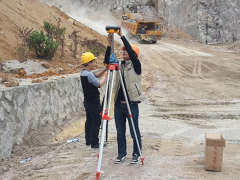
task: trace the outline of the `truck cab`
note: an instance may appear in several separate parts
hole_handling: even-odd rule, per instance
[[[159,41],[161,38],[162,33],[161,28],[160,21],[156,20],[156,21],[150,19],[150,20],[143,19],[140,15],[141,14],[134,14],[134,16],[131,14],[124,14],[122,17],[121,27],[122,27],[128,31],[131,34],[136,37],[139,43],[143,43],[145,41],[149,41],[153,43],[156,43],[158,39]]]
[[[136,35],[139,43],[142,43],[144,41],[152,41],[150,42],[154,43],[158,42],[156,41],[161,39],[161,28],[160,23],[154,22],[143,22],[139,21],[137,27],[137,33]]]

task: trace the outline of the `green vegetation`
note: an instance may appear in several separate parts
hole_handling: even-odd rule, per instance
[[[53,58],[59,46],[63,40],[66,29],[65,27],[61,28],[60,25],[61,24],[56,25],[47,21],[44,21],[44,23],[43,27],[44,31],[42,29],[39,33],[39,31],[35,31],[32,33],[30,35],[27,41],[29,49],[35,52],[38,58],[44,58],[50,60]],[[44,32],[45,30],[45,34]]]
[[[59,43],[52,41],[54,40],[46,36],[42,30],[40,32],[36,31],[35,31],[29,36],[28,43],[29,48],[31,51],[35,51],[36,54],[38,58],[45,58],[51,60],[54,56],[59,45]]]
[[[60,18],[55,18],[56,22],[55,24],[48,21],[47,20],[43,21],[43,25],[42,30],[37,30],[33,31],[33,28],[31,29],[27,27],[23,27],[21,28],[16,25],[18,33],[18,38],[21,39],[21,45],[17,48],[17,52],[19,56],[19,58],[22,62],[27,60],[27,48],[36,54],[37,58],[43,58],[51,61],[60,46],[61,53],[61,57],[64,57],[64,46],[66,45],[65,41],[66,29],[65,27],[61,27],[60,24],[62,22]],[[71,44],[68,48],[72,51],[74,59],[77,59],[78,49],[79,51],[79,46],[82,46],[80,50],[86,49],[91,52],[96,56],[104,53],[106,49],[105,46],[96,39],[92,39],[90,40],[86,38],[81,39],[80,33],[82,32],[75,30],[67,37],[71,40]]]
[[[47,21],[44,21],[44,25],[43,27],[46,32],[46,36],[51,39],[53,39],[57,42],[60,42],[62,37],[65,33],[66,32],[66,28],[64,27],[61,28],[60,26],[60,22],[58,19],[58,25],[56,25]]]

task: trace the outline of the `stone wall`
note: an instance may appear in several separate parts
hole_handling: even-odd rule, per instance
[[[83,111],[83,97],[82,90],[80,82],[79,74],[75,74],[68,77],[52,81],[44,82],[37,84],[35,84],[0,90],[0,158],[10,157],[11,152],[14,144],[21,144],[25,135],[32,129],[36,130],[40,127],[45,126],[57,126],[63,124],[63,122],[76,118],[79,118]]]

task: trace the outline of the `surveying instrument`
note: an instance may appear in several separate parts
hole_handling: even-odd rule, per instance
[[[119,33],[120,31],[120,27],[118,26],[106,26],[106,29],[107,33],[112,33],[111,50],[111,54],[108,66],[108,73],[106,86],[104,100],[102,114],[102,125],[100,142],[98,158],[98,163],[96,175],[96,179],[99,180],[100,178],[101,165],[102,159],[104,142],[104,138],[106,130],[106,127],[107,121],[111,119],[109,116],[111,107],[112,92],[113,90],[116,71],[118,72],[120,79],[120,81],[123,91],[130,119],[133,129],[137,145],[141,160],[143,166],[144,164],[144,159],[146,159],[142,157],[142,155],[138,140],[135,128],[132,117],[132,115],[129,104],[125,88],[122,77],[121,70],[119,63],[115,56],[114,49],[114,33]],[[111,86],[109,90],[109,86],[110,76],[111,78]]]

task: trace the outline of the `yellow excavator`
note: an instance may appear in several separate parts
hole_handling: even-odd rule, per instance
[[[139,43],[143,43],[145,41],[149,41],[153,43],[156,43],[158,39],[159,40],[161,39],[162,31],[161,32],[162,26],[161,21],[155,17],[149,17],[151,16],[146,17],[142,17],[142,15],[138,13],[127,13],[123,15],[122,14],[122,18],[121,27],[125,29],[131,34],[136,37]]]

